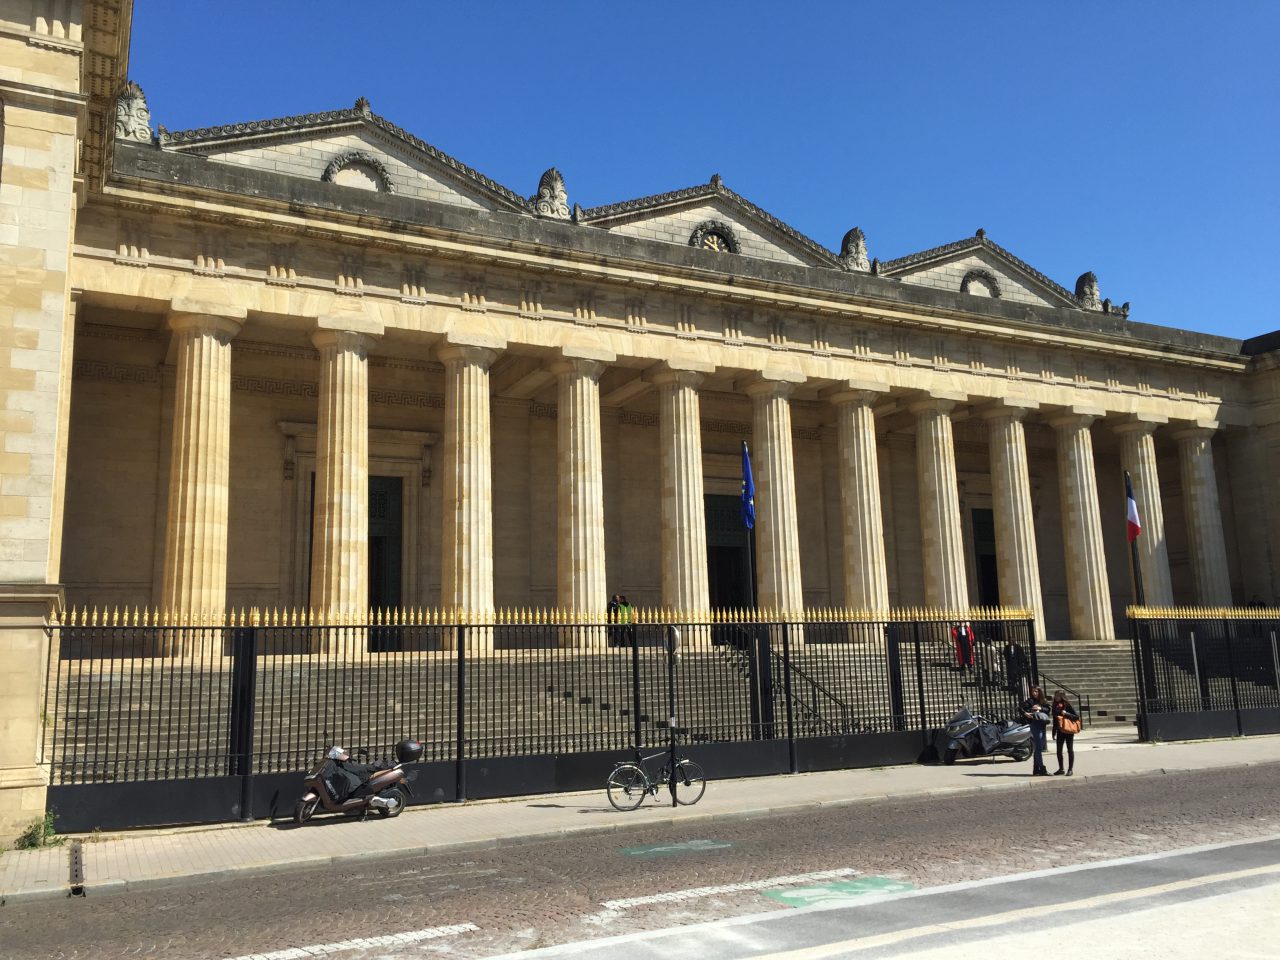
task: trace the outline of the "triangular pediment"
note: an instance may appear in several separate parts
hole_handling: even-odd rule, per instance
[[[161,131],[159,142],[163,150],[201,155],[213,161],[343,185],[388,192],[403,196],[489,210],[526,210],[525,200],[512,191],[370,111],[366,103],[359,100],[354,108],[177,132]]]
[[[835,256],[819,244],[726,187],[719,177],[714,177],[710,183],[585,210],[580,213],[578,221],[616,234],[684,245],[698,245],[707,233],[726,235],[731,251],[739,255],[800,265],[832,267],[838,265]]]
[[[1078,307],[1079,303],[1069,291],[989,239],[981,231],[975,236],[879,264],[879,274],[907,283],[965,293],[974,296],[999,298],[1021,303],[1058,307],[1065,306]]]

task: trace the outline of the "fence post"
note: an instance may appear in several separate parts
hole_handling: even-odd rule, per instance
[[[672,807],[677,806],[677,742],[675,676],[676,655],[680,637],[679,631],[675,625],[667,624],[667,688],[669,736],[669,786]]]
[[[1278,693],[1280,693],[1280,654],[1277,650],[1277,640],[1276,633],[1273,629],[1270,633],[1271,644],[1273,655],[1273,665]]]
[[[926,750],[930,744],[927,715],[927,706],[925,700],[925,691],[920,630],[920,620],[914,620],[914,633],[915,665],[919,702],[921,726],[921,734]]]
[[[885,653],[888,668],[889,706],[894,732],[902,732],[906,727],[905,718],[906,713],[901,661],[901,642],[897,626],[892,621],[884,625]]]
[[[1189,631],[1190,648],[1193,662],[1193,671],[1198,697],[1200,701],[1199,711],[1207,711],[1209,707],[1209,697],[1207,687],[1201,683],[1201,673],[1199,668],[1196,641],[1194,631]]]
[[[783,623],[782,635],[784,682],[784,694],[786,706],[786,717],[789,763],[790,773],[798,773],[798,766],[794,725],[794,713],[792,689],[792,676],[790,659],[789,634],[788,624]]]
[[[1224,618],[1222,624],[1230,678],[1233,708],[1236,718],[1238,735],[1243,736],[1243,724],[1241,714],[1232,640],[1231,620]]]
[[[229,736],[229,747],[233,775],[241,776],[240,809],[240,820],[245,821],[253,820],[253,788],[254,717],[256,697],[256,627],[232,628],[233,669],[232,674],[232,694]]]
[[[466,798],[465,741],[465,721],[466,699],[465,693],[466,673],[466,629],[459,623],[455,628],[455,645],[457,656],[456,693],[456,742],[455,746],[456,758],[456,802],[463,802]]]
[[[641,687],[639,674],[640,668],[640,660],[638,638],[638,633],[633,633],[629,638],[631,650],[632,676],[632,702],[634,737],[634,745],[638,750],[642,745],[641,698]]]

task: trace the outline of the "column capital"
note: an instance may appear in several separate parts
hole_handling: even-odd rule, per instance
[[[565,357],[555,360],[548,365],[547,370],[558,378],[562,378],[573,375],[583,375],[597,382],[604,371],[606,365],[603,361],[578,357]]]
[[[767,379],[760,375],[756,375],[740,386],[741,391],[754,400],[766,400],[778,398],[785,399],[791,396],[797,384],[791,380]]]
[[[644,373],[643,378],[648,382],[658,387],[673,385],[698,389],[706,379],[705,373],[689,369],[675,368],[666,363],[662,363]]]
[[[447,367],[452,364],[476,367],[487,371],[499,356],[499,350],[483,346],[466,344],[446,343],[437,348],[436,353],[438,360]]]
[[[367,355],[376,338],[371,335],[351,330],[331,329],[323,328],[312,332],[311,339],[313,346],[320,351],[333,347],[339,350],[356,352],[363,356]]]
[[[1113,424],[1112,428],[1115,433],[1123,435],[1130,434],[1148,435],[1152,433],[1159,427],[1168,424],[1168,417],[1156,414],[1132,414]]]
[[[1220,424],[1216,421],[1206,420],[1187,421],[1172,433],[1173,437],[1179,441],[1210,439],[1218,433]]]
[[[949,414],[957,405],[966,402],[968,398],[967,394],[959,392],[936,390],[930,390],[918,395],[910,400],[906,407],[907,411],[913,414],[929,413],[933,412]]]
[[[1095,421],[1105,416],[1105,411],[1100,408],[1081,406],[1072,406],[1063,409],[1051,417],[1047,421],[1049,425],[1058,430],[1092,426]]]
[[[852,403],[862,405],[870,404],[889,395],[890,388],[887,383],[859,378],[841,380],[823,392],[823,398],[837,406]]]
[[[1019,399],[1001,398],[982,408],[978,413],[981,418],[990,422],[1008,419],[1020,421],[1026,418],[1028,414],[1038,409],[1039,405],[1038,401],[1026,399]]]
[[[248,312],[240,308],[237,317],[233,311],[220,314],[207,312],[171,311],[168,317],[168,325],[173,332],[180,333],[189,331],[216,336],[225,342],[235,337],[242,328]]]

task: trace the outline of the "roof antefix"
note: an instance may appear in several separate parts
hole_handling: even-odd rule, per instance
[[[361,96],[350,108],[170,132],[161,126],[158,141],[161,149],[190,152],[237,141],[340,126],[367,125],[401,142],[417,153],[449,168],[455,175],[479,188],[508,208],[521,211],[529,210],[527,201],[515,192],[373,112],[367,99]]]

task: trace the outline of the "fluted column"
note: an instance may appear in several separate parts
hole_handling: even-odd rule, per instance
[[[494,608],[494,588],[491,429],[489,370],[498,352],[484,347],[450,344],[441,348],[437,354],[445,369],[445,412],[443,438],[442,606],[457,609],[473,617],[488,615]]]
[[[1102,641],[1115,639],[1104,549],[1090,426],[1096,417],[1086,413],[1069,413],[1050,421],[1057,434],[1057,454],[1067,568],[1068,594],[1072,638],[1078,641]]]
[[[557,603],[561,608],[603,619],[607,599],[599,379],[604,369],[604,363],[587,359],[568,358],[555,362],[551,368],[558,381],[557,427],[559,470],[557,508]]]
[[[1156,606],[1171,606],[1174,602],[1153,433],[1159,423],[1145,420],[1134,420],[1115,426],[1120,438],[1122,468],[1129,472],[1139,513],[1141,532],[1136,541],[1145,603]]]
[[[320,372],[311,567],[311,606],[332,616],[363,617],[368,613],[368,351],[371,339],[359,333],[328,329],[315,332],[311,340],[320,354]]]
[[[878,390],[847,390],[830,397],[837,410],[841,497],[842,503],[844,587],[845,605],[861,610],[883,611],[889,609],[889,596],[873,403],[882,394]]]
[[[983,412],[989,427],[993,507],[996,541],[1000,600],[1002,605],[1025,607],[1033,612],[1037,639],[1045,639],[1045,625],[1026,442],[1023,421],[1028,409],[1020,406],[1000,405]]]
[[[916,449],[926,604],[952,611],[968,609],[969,600],[951,416],[955,400],[927,396],[908,407],[917,419]]]
[[[654,374],[651,379],[658,388],[662,479],[661,512],[662,602],[664,606],[685,614],[698,616],[710,608],[700,418],[700,400],[698,389],[705,377],[697,372],[665,369]]]
[[[762,609],[797,615],[804,609],[800,570],[793,444],[789,398],[794,384],[761,379],[748,385],[745,392],[753,398],[753,475],[756,487],[756,506],[758,606]]]
[[[1182,486],[1188,525],[1188,538],[1198,604],[1211,606],[1227,606],[1233,602],[1213,452],[1212,440],[1216,427],[1194,427],[1174,434],[1180,445]]]
[[[192,313],[174,313],[169,318],[177,360],[162,602],[166,610],[184,616],[202,612],[222,612],[226,604],[230,439],[231,370],[231,339],[240,331],[241,319]]]

